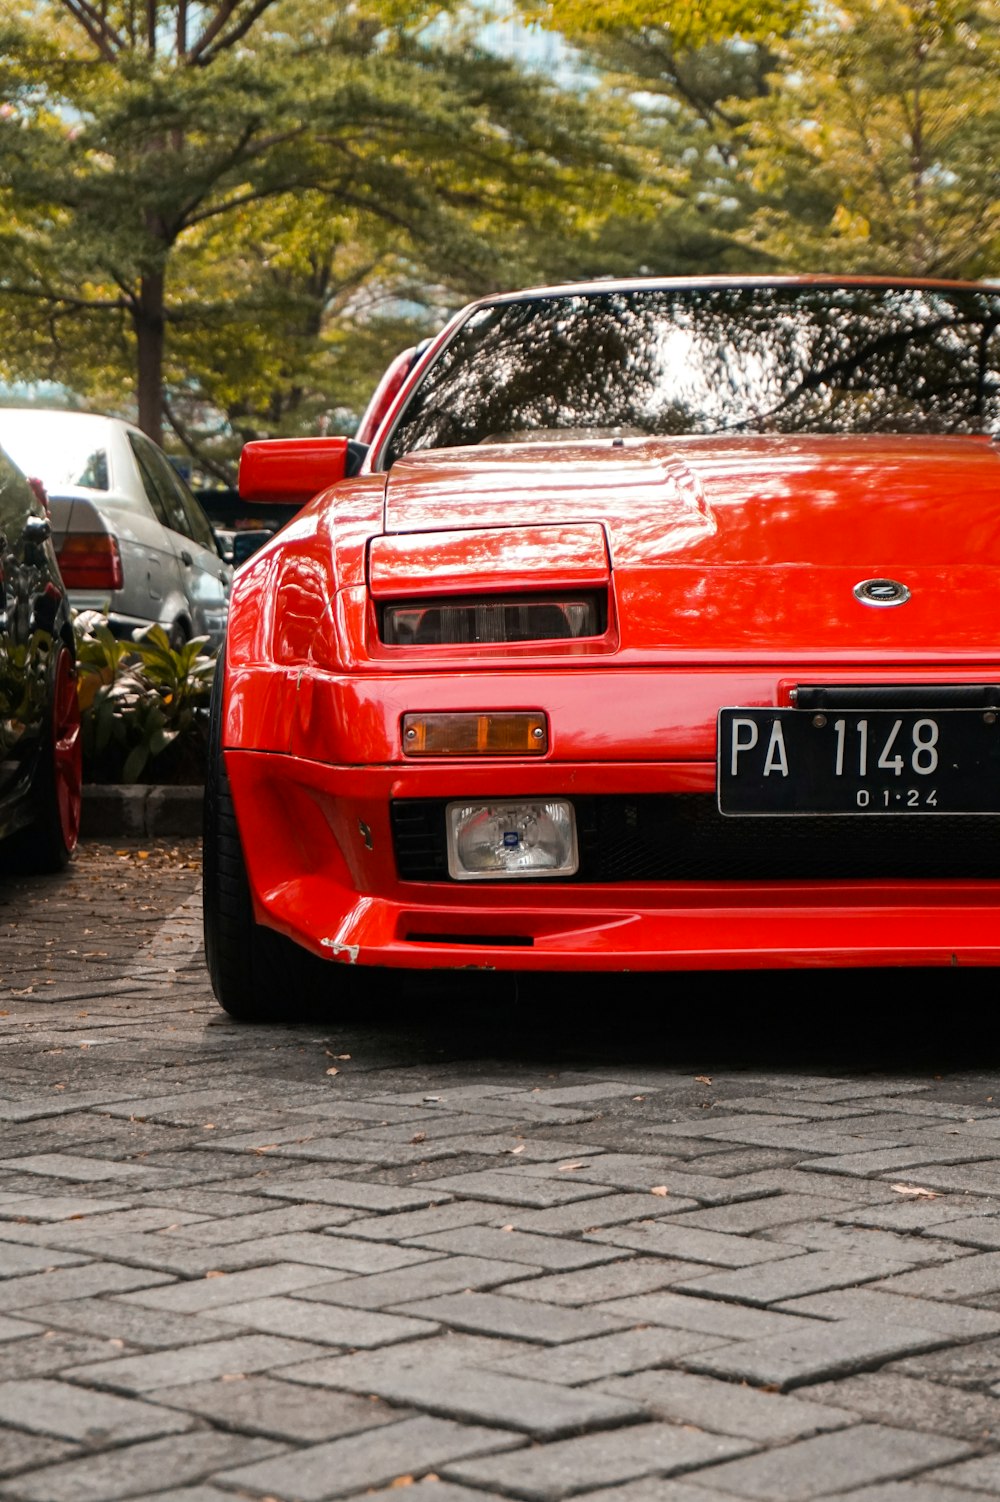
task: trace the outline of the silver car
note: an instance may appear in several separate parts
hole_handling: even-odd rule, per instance
[[[87,413],[30,408],[0,408],[0,443],[26,475],[41,481],[49,497],[53,541],[73,607],[106,611],[112,630],[123,639],[153,623],[161,624],[175,646],[196,635],[207,635],[216,647],[224,635],[232,570],[221,556],[208,518],[162,451],[138,429],[120,419]]]

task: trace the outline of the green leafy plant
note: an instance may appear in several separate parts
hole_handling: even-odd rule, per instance
[[[130,783],[140,781],[201,782],[205,774],[208,707],[216,658],[205,651],[208,638],[199,636],[174,649],[160,625],[149,627],[130,642],[118,640],[98,612],[81,612],[74,620],[85,776],[89,781]]]

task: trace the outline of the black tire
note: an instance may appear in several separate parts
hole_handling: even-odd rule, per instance
[[[204,864],[204,938],[207,963],[215,996],[228,1015],[247,1022],[287,1022],[321,1017],[343,979],[332,964],[319,960],[290,940],[255,922],[247,873],[221,745],[222,663],[213,684],[210,725],[210,741],[204,803],[203,846]]]
[[[82,773],[78,706],[76,698],[76,673],[73,653],[64,642],[56,642],[52,662],[49,706],[31,786],[32,821],[3,843],[2,864],[4,870],[27,874],[51,874],[64,869],[76,847],[80,823]]]

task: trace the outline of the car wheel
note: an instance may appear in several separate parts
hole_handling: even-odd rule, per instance
[[[209,757],[204,800],[204,934],[206,958],[214,993],[221,1006],[234,1018],[255,1022],[287,1022],[320,1016],[341,977],[333,973],[335,967],[318,959],[288,939],[259,924],[254,919],[249,883],[221,745],[222,674],[218,673],[213,686]]]
[[[39,751],[32,792],[34,816],[30,824],[16,833],[6,844],[3,857],[9,868],[24,872],[41,873],[58,871],[66,865],[78,841],[81,814],[82,754],[75,665],[72,653],[64,643],[57,645],[50,716]]]

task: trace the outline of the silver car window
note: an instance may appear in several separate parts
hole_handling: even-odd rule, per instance
[[[155,514],[164,527],[173,528],[174,524],[167,496],[164,491],[161,474],[156,464],[157,451],[149,440],[136,433],[129,432],[128,437],[129,443],[138,466],[144,489]]]
[[[184,532],[201,546],[214,553],[217,551],[213,532],[207,518],[196,500],[187,487],[184,481],[168,460],[164,460],[167,481],[175,498],[174,509],[179,506],[185,519]]]
[[[91,424],[59,421],[62,414],[55,414],[52,423],[34,421],[27,423],[12,418],[9,422],[0,417],[0,428],[5,448],[23,472],[41,480],[49,492],[56,493],[67,486],[105,492],[111,489],[107,448],[97,440]]]

